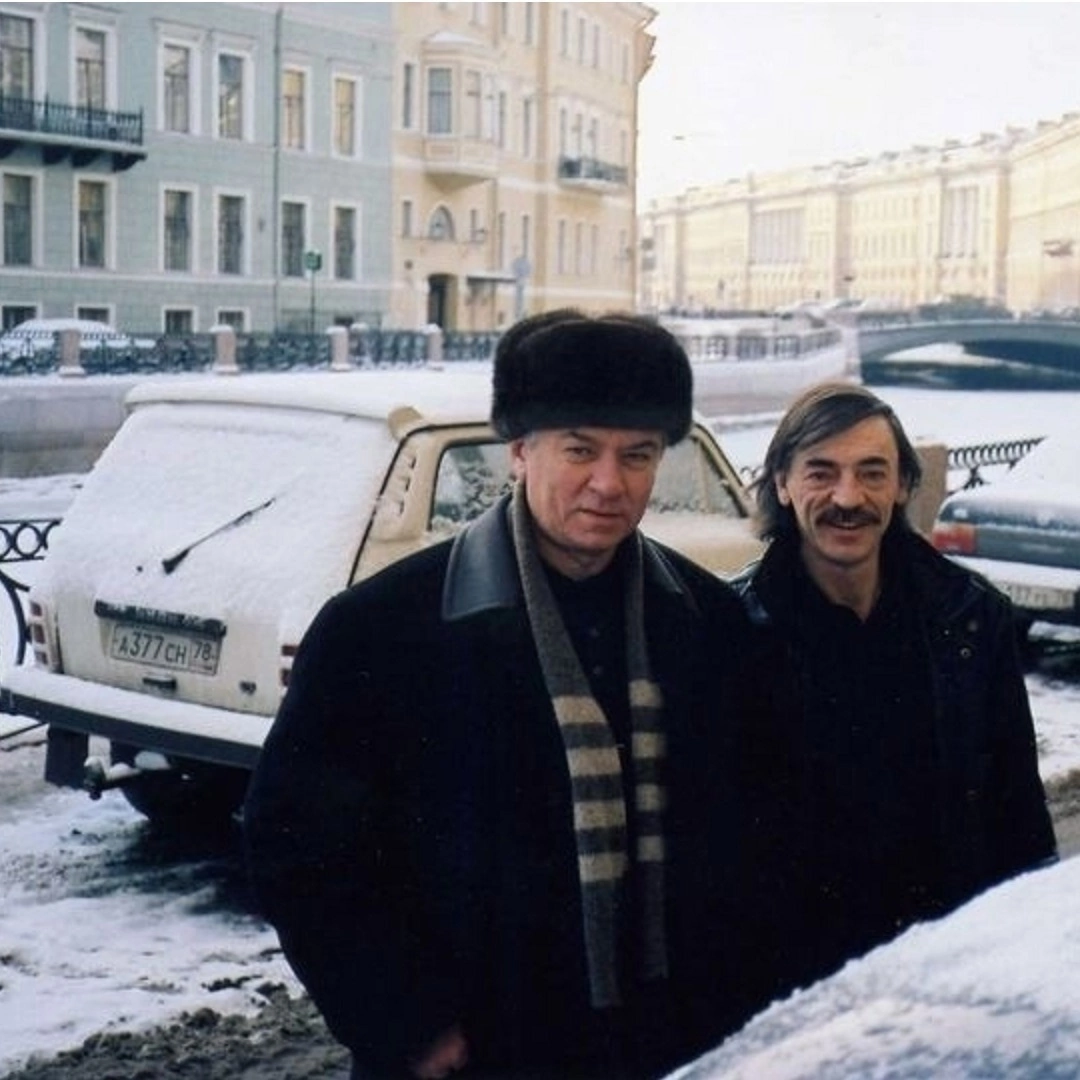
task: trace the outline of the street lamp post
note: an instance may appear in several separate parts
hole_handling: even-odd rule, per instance
[[[316,302],[316,276],[322,265],[322,256],[320,252],[315,250],[308,250],[304,256],[304,264],[310,275],[311,288],[310,295],[309,334],[315,335]]]

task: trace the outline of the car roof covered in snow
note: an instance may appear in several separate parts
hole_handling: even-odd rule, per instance
[[[409,406],[424,420],[435,422],[487,422],[491,395],[491,371],[488,365],[451,365],[413,369],[372,369],[343,372],[326,371],[225,375],[218,374],[176,379],[155,379],[136,385],[125,398],[128,409],[159,403],[184,403],[250,405],[332,413],[386,420],[397,410]]]

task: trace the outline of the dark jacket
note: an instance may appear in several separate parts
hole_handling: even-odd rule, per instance
[[[744,891],[738,887],[745,823],[762,819],[746,797],[763,762],[748,743],[749,713],[742,703],[749,625],[733,590],[675,552],[646,541],[644,560],[647,637],[654,674],[663,690],[668,738],[667,924],[671,976],[662,992],[629,1002],[626,1018],[601,1018],[589,1008],[566,758],[527,622],[503,504],[456,538],[401,561],[331,600],[312,624],[296,656],[286,697],[261,754],[245,806],[245,831],[256,892],[290,962],[338,1038],[367,1067],[398,1076],[406,1057],[454,1022],[462,1021],[477,1064],[500,1067],[629,1057],[632,1075],[657,1075],[719,1040],[758,1003],[727,944],[737,941]]]
[[[909,923],[948,912],[991,885],[1056,858],[1055,840],[1038,771],[1033,724],[1017,652],[1010,601],[988,583],[953,564],[908,528],[892,527],[883,550],[887,593],[895,621],[877,633],[899,633],[907,639],[885,650],[898,667],[874,666],[874,656],[852,657],[839,673],[814,668],[828,652],[820,639],[840,627],[803,568],[796,538],[780,538],[734,581],[755,626],[758,661],[770,671],[771,714],[779,717],[781,732],[774,761],[791,797],[784,803],[789,823],[779,831],[791,840],[772,869],[783,905],[773,916],[787,939],[777,990],[814,980],[903,930]],[[868,745],[874,761],[877,741],[897,734],[872,725],[878,721],[906,728],[893,743],[901,755],[906,742],[921,747],[920,760],[867,777],[850,748]],[[863,681],[866,696],[844,698],[844,680]],[[836,700],[824,686],[837,687],[850,710],[829,714]],[[860,834],[868,816],[893,835]],[[851,716],[850,701],[870,700],[869,716]],[[919,829],[918,848],[899,832],[909,827]],[[908,878],[891,879],[895,862],[904,862]],[[852,815],[849,807],[862,805],[867,813]],[[875,863],[875,851],[889,853]],[[848,731],[865,724],[869,732]]]

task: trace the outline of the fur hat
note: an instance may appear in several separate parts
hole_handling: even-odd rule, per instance
[[[511,326],[500,339],[495,352],[491,420],[499,436],[510,441],[534,430],[583,426],[663,431],[669,446],[679,441],[688,433],[692,419],[692,373],[686,353],[673,335],[649,318],[619,314],[591,317],[575,310],[565,309],[529,317]]]

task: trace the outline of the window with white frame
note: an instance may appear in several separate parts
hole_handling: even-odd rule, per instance
[[[184,189],[166,189],[163,194],[163,269],[168,272],[190,272],[193,268],[193,255],[192,251],[194,234],[193,223],[194,201],[192,191]]]
[[[357,157],[359,145],[358,130],[359,108],[359,89],[358,82],[354,77],[336,76],[333,82],[333,139],[334,153],[343,157]]]
[[[247,327],[247,312],[243,309],[218,308],[215,314],[215,325],[230,326],[234,331],[243,332]]]
[[[335,206],[333,214],[333,277],[338,280],[355,280],[357,276],[356,264],[358,215],[355,207],[343,206]]]
[[[169,132],[188,133],[192,131],[192,51],[187,45],[166,42],[162,47],[162,129]]]
[[[164,331],[165,335],[181,335],[194,333],[195,324],[195,313],[193,308],[166,308],[163,313]]]
[[[432,135],[448,135],[453,133],[453,116],[452,73],[450,68],[442,67],[434,67],[427,70],[427,134]]]
[[[217,202],[217,273],[238,275],[244,273],[245,257],[245,236],[246,198],[240,195],[219,195]]]
[[[245,138],[247,59],[243,54],[222,51],[217,58],[217,134],[219,138],[241,140]]]
[[[286,277],[304,277],[304,253],[306,245],[306,203],[285,200],[282,204],[281,221],[281,272]]]
[[[306,148],[306,98],[307,78],[305,70],[297,68],[285,68],[282,77],[282,111],[281,118],[282,128],[281,137],[283,146],[289,149],[302,150]]]
[[[5,97],[29,99],[34,98],[34,23],[31,19],[0,12],[0,91]]]
[[[3,263],[7,266],[31,266],[34,260],[34,204],[35,182],[32,176],[6,172],[3,177]]]
[[[106,65],[107,40],[105,31],[83,27],[75,27],[75,40],[76,102],[78,108],[104,110],[107,106]]]
[[[78,266],[84,268],[104,268],[107,262],[108,190],[105,182],[96,180],[80,179],[77,188],[77,256]]]
[[[7,331],[30,319],[37,317],[38,309],[36,304],[13,303],[0,305],[0,330]]]

